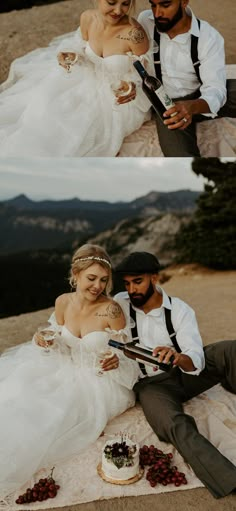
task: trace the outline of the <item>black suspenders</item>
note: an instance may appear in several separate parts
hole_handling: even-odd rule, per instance
[[[191,57],[195,72],[199,81],[201,85],[202,83],[202,81],[200,75],[200,69],[199,71],[200,66],[200,62],[198,58],[198,42],[199,38],[196,36],[192,34],[191,35]],[[199,28],[200,30],[200,21],[197,17],[197,20]]]
[[[160,34],[157,30],[155,25],[154,28],[154,40],[157,44],[158,48],[157,52],[153,53],[154,59],[154,63],[156,76],[162,83],[162,76],[160,58]]]
[[[200,66],[200,62],[198,58],[198,37],[192,34],[191,35],[191,57],[195,72],[197,76],[199,83],[202,84],[202,81],[200,77],[200,72],[199,70]],[[154,63],[155,67],[156,77],[162,82],[161,64],[160,61],[160,34],[157,30],[155,25],[154,30],[154,39],[158,46],[158,50],[154,55]],[[197,18],[198,25],[200,30],[200,20]]]
[[[173,326],[171,318],[171,310],[164,307],[166,325],[168,333],[172,343],[173,343],[175,349],[179,354],[181,351],[181,350],[177,341],[176,337],[176,333],[173,327]],[[171,303],[171,298],[169,295],[169,299]]]
[[[170,337],[172,343],[176,351],[180,354],[181,350],[177,342],[175,330],[174,330],[171,318],[171,310],[164,307],[166,325],[168,333]],[[135,311],[130,302],[130,316],[133,320],[134,321],[134,325],[131,329],[132,338],[135,342],[139,342],[138,334],[137,329],[136,315],[136,311]],[[147,376],[147,372],[144,364],[143,363],[139,363],[140,368],[143,374]],[[169,297],[170,303],[171,301],[171,297]]]
[[[137,329],[136,315],[136,311],[135,311],[130,302],[130,316],[133,320],[134,321],[134,325],[131,329],[132,338],[136,343],[139,342],[138,334]],[[147,373],[147,372],[144,364],[140,362],[138,362],[139,364],[139,366],[142,372],[146,377]]]

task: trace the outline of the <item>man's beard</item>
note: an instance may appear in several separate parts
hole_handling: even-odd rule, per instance
[[[155,18],[155,25],[158,31],[161,32],[167,32],[170,30],[182,19],[183,15],[183,10],[181,4],[180,2],[178,10],[174,16],[171,20],[166,19],[164,22],[165,18],[158,17],[160,18]],[[161,19],[163,19],[163,22],[159,23],[161,22],[157,21]]]
[[[154,292],[154,287],[152,283],[150,282],[149,286],[145,294],[138,294],[138,292],[136,296],[132,294],[133,295],[129,295],[131,303],[135,306],[138,307],[145,305],[145,304],[153,294]]]

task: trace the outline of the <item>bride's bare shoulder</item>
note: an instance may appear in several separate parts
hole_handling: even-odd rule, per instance
[[[58,324],[63,325],[64,323],[64,319],[66,310],[70,302],[72,297],[72,293],[65,293],[63,294],[58,296],[55,301],[55,313],[56,319]]]
[[[80,27],[82,36],[84,40],[88,40],[88,37],[89,29],[94,20],[96,19],[97,15],[97,10],[95,9],[88,9],[82,13],[80,17]]]
[[[55,301],[55,310],[60,312],[64,311],[66,307],[67,307],[70,302],[72,297],[72,293],[65,293],[63,294],[58,296]]]
[[[129,23],[125,28],[124,32],[121,37],[125,37],[129,44],[130,48],[131,51],[136,55],[140,55],[144,54],[148,51],[149,47],[149,41],[146,33],[142,26],[138,23],[138,21],[133,18],[132,17]]]
[[[114,329],[120,329],[124,327],[125,325],[125,318],[122,309],[118,303],[112,299],[106,297],[105,296],[103,300],[99,302],[98,307],[96,313],[96,315],[103,317],[107,322],[107,326]]]
[[[88,9],[82,13],[80,17],[80,23],[81,31],[84,29],[88,29],[91,23],[96,19],[97,15],[97,10],[95,9]]]

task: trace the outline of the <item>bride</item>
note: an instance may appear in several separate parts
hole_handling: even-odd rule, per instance
[[[90,9],[82,13],[80,21],[80,28],[74,33],[55,39],[50,46],[32,52],[14,62],[8,80],[1,86],[0,103],[0,156],[72,157],[85,156],[116,156],[122,144],[124,138],[139,128],[150,115],[150,104],[142,90],[139,76],[133,65],[133,61],[139,59],[152,71],[153,67],[151,52],[146,34],[143,29],[131,15],[131,11],[135,8],[135,0],[97,0],[97,9]],[[124,94],[129,94],[128,102],[126,96],[117,99],[120,89],[124,89]]]
[[[70,281],[76,291],[59,296],[56,301],[55,314],[50,318],[51,326],[59,332],[49,353],[45,352],[45,344],[40,333],[34,335],[33,341],[8,350],[0,358],[0,502],[23,485],[41,468],[48,468],[59,461],[79,453],[98,438],[109,420],[135,404],[132,388],[139,375],[139,365],[122,355],[114,355],[101,361],[104,356],[101,352],[108,347],[109,337],[124,339],[126,335],[124,315],[119,305],[107,296],[111,288],[111,264],[107,254],[100,246],[87,244],[77,250],[72,259]],[[100,364],[95,363],[100,356]]]

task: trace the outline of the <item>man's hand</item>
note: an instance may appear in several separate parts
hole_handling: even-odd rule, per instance
[[[178,129],[183,130],[187,128],[192,122],[193,115],[199,114],[210,113],[210,110],[207,102],[201,98],[199,99],[181,101],[177,101],[174,106],[167,110],[163,115],[164,119],[165,117],[164,124],[171,130]]]
[[[187,355],[181,353],[177,353],[173,348],[164,346],[159,346],[153,350],[153,356],[158,356],[158,361],[161,362],[167,363],[169,362],[171,357],[174,356],[173,365],[173,366],[177,366],[187,372],[189,371],[193,371],[196,369],[190,357]]]
[[[194,100],[187,100],[185,101],[176,102],[174,106],[167,110],[163,115],[164,119],[165,117],[164,123],[170,130],[177,129],[183,130],[192,123],[193,110],[193,104]]]
[[[102,371],[107,371],[111,370],[116,369],[119,367],[119,359],[117,355],[115,353],[112,357],[105,359],[104,360],[101,365],[101,368],[104,370]]]

